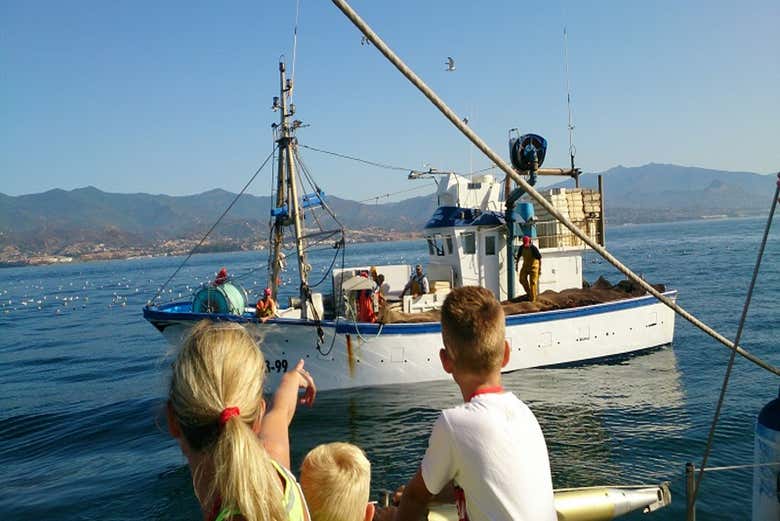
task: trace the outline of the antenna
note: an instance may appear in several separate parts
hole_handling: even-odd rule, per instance
[[[287,81],[291,81],[290,92],[289,97],[292,104],[293,96],[292,84],[294,84],[295,76],[295,71],[297,52],[297,47],[298,27],[300,11],[300,0],[297,0],[296,5],[296,12],[294,29],[293,34],[293,41],[292,64],[291,78]]]
[[[567,29],[564,25],[563,32],[564,44],[565,66],[566,85],[567,95],[568,119],[569,143],[569,150],[571,166],[572,171],[574,171],[574,159],[576,152],[576,148],[573,142],[573,132],[574,128],[572,113],[571,96],[570,79],[568,59],[568,44]],[[579,186],[579,176],[575,177],[576,186]]]

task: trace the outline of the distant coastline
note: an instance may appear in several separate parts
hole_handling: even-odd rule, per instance
[[[0,251],[0,268],[7,268],[61,264],[75,264],[88,262],[183,256],[189,254],[196,246],[198,241],[183,239],[179,241],[165,241],[165,245],[157,244],[147,247],[110,248],[102,244],[89,245],[80,244],[83,254],[65,255],[46,253],[24,255],[15,249],[9,254],[7,247]],[[423,236],[421,232],[388,232],[384,234],[375,232],[347,231],[346,244],[390,242],[419,239]],[[252,245],[230,241],[205,243],[196,249],[194,255],[223,252],[227,253],[245,251],[255,251],[262,252],[268,249],[265,243]]]
[[[158,244],[150,247],[107,248],[103,245],[94,245],[94,249],[81,255],[36,254],[26,256],[20,255],[13,258],[3,258],[3,252],[0,250],[0,268],[6,268],[60,264],[76,264],[97,261],[126,260],[148,258],[171,257],[188,255],[197,242],[188,239],[179,241],[164,241],[169,249],[160,249],[162,245]],[[364,232],[352,230],[347,232],[347,244],[377,243],[421,239],[424,235],[420,232],[389,232],[383,233],[379,231]],[[628,227],[714,220],[739,220],[761,217],[761,213],[736,215],[720,214],[707,214],[696,217],[654,221],[610,223],[615,227]],[[228,253],[244,251],[264,251],[268,248],[265,243],[250,247],[245,244],[238,244],[231,242],[215,242],[202,245],[195,254],[203,254],[223,252]],[[88,246],[81,244],[82,248],[88,250]]]
[[[245,194],[237,201],[236,194],[220,189],[184,196],[139,193],[129,194],[107,192],[90,186],[71,190],[53,189],[43,193],[13,196],[0,193],[0,267],[8,267],[150,257],[186,255],[198,247],[197,252],[260,251],[268,247],[269,215],[274,203],[270,197]],[[625,225],[738,218],[765,215],[770,193],[774,191],[775,177],[747,172],[732,172],[665,164],[650,163],[639,167],[615,167],[603,172],[607,228]],[[435,210],[436,198],[429,194],[393,202],[373,204],[329,196],[326,202],[348,232],[347,242],[361,243],[416,239]],[[596,173],[585,173],[580,178],[581,187],[593,188],[598,185]],[[200,245],[201,237],[218,219],[222,219],[204,244]],[[220,217],[228,206],[231,214]]]

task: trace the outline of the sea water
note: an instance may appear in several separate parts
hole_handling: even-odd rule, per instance
[[[141,309],[184,259],[156,258],[0,270],[0,519],[165,520],[200,519],[188,469],[176,443],[168,436],[163,413],[172,351],[161,335],[141,317]],[[505,376],[505,386],[527,402],[539,419],[547,439],[555,487],[672,483],[673,505],[646,518],[636,514],[625,519],[684,519],[684,463],[700,464],[730,352],[678,317],[673,347],[595,365],[521,371]],[[727,336],[733,339],[751,275],[765,219],[740,219],[617,227],[608,231],[607,244],[612,252],[651,282],[662,282],[680,291],[678,303]],[[459,394],[452,381],[322,393],[312,409],[299,409],[291,428],[293,468],[316,443],[345,440],[363,447],[372,463],[372,490],[394,489],[414,474],[426,446],[428,432],[440,409],[459,403]],[[776,396],[778,379],[738,356],[708,466],[742,465],[752,461],[755,418],[762,405]],[[759,356],[779,366],[780,232],[775,222],[741,344]],[[184,297],[223,266],[250,288],[262,289],[267,281],[263,252],[195,255],[164,291],[164,299]],[[730,520],[750,518],[752,469],[708,473],[698,499],[698,518]],[[348,245],[346,264],[424,263],[427,250],[423,241]],[[593,253],[584,258],[585,277],[591,281],[603,274],[614,283],[621,277]],[[327,248],[311,255],[315,283],[333,261],[338,267],[343,260]],[[285,273],[286,293],[294,291],[294,273]]]

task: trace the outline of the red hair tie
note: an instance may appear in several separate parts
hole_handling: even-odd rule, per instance
[[[219,420],[220,425],[224,426],[232,417],[240,415],[240,411],[238,407],[227,407],[221,412]]]

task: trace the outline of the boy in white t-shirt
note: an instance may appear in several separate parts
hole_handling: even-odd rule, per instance
[[[509,362],[510,350],[505,337],[505,319],[502,307],[489,290],[476,287],[466,287],[453,290],[445,300],[441,314],[443,347],[440,351],[440,360],[445,371],[451,374],[461,391],[465,403],[443,411],[434,424],[429,441],[429,445],[418,471],[405,488],[395,517],[396,521],[425,519],[428,504],[434,500],[456,500],[460,520],[477,521],[556,521],[552,483],[546,444],[539,424],[530,409],[511,392],[506,392],[501,386],[501,369]]]

